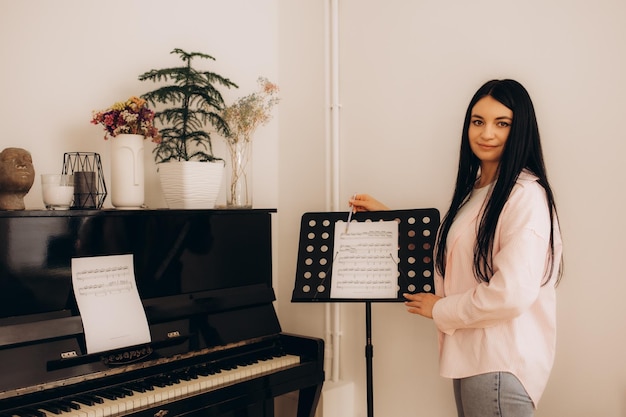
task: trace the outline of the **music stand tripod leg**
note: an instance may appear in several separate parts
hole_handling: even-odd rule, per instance
[[[372,340],[371,317],[371,302],[366,300],[366,346],[365,350],[367,378],[367,413],[368,417],[373,417],[373,349]]]

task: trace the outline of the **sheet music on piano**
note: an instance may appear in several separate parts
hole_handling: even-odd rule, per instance
[[[344,221],[337,221],[335,225],[334,242],[335,254],[332,266],[332,281],[330,293],[332,298],[391,298],[396,297],[398,273],[398,223],[394,221],[362,222],[352,222],[347,233]]]
[[[129,254],[91,257],[72,258],[71,263],[73,288],[83,325],[88,354],[148,343],[152,340],[146,316],[137,288],[133,265],[133,256]]]

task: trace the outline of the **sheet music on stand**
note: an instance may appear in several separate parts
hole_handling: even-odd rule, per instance
[[[295,284],[291,302],[353,302],[357,301],[396,302],[404,301],[402,293],[434,292],[433,269],[433,250],[439,222],[439,213],[437,209],[422,209],[396,210],[354,213],[348,233],[345,233],[348,212],[309,212],[302,215]]]
[[[348,230],[348,225],[341,222],[335,222],[334,245],[334,251],[331,272],[333,278],[330,293],[331,298],[390,298],[395,297],[398,277],[397,271],[398,255],[398,223],[394,221],[381,221],[379,222],[353,222]]]

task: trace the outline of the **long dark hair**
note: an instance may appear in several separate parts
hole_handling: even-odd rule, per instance
[[[493,273],[493,246],[498,219],[520,173],[526,169],[538,177],[539,184],[544,188],[551,215],[550,246],[551,253],[549,270],[544,284],[548,281],[554,266],[554,227],[558,217],[553,194],[547,178],[534,106],[526,89],[517,81],[507,79],[488,81],[475,93],[468,106],[464,120],[456,185],[450,206],[442,221],[438,234],[436,249],[435,266],[440,274],[445,277],[446,246],[448,234],[458,212],[468,199],[477,179],[481,162],[471,150],[469,142],[468,132],[473,108],[480,99],[490,96],[514,112],[508,139],[505,144],[498,168],[497,177],[484,208],[477,232],[476,245],[474,249],[474,273],[477,280],[488,282]]]

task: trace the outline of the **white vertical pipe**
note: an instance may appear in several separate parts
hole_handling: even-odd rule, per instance
[[[339,122],[339,112],[340,110],[339,97],[339,17],[338,4],[339,0],[331,0],[331,75],[331,98],[332,102],[331,107],[331,125],[332,129],[331,134],[332,158],[332,201],[334,210],[339,210],[339,143],[340,139]]]
[[[333,175],[332,156],[333,152],[332,121],[333,118],[331,88],[332,89],[331,71],[332,61],[331,31],[332,23],[330,0],[324,2],[324,22],[325,26],[324,31],[324,53],[325,63],[324,67],[325,71],[324,77],[325,83],[325,133],[325,169],[326,173],[325,178],[325,209],[328,211],[332,210],[333,188]]]
[[[340,104],[339,101],[339,0],[331,0],[331,33],[330,31],[331,51],[331,98],[332,102],[331,113],[331,124],[332,172],[332,184],[333,208],[336,212],[340,208],[339,187],[340,172],[339,171],[339,144],[340,140],[339,119]],[[338,381],[340,378],[339,370],[340,358],[340,340],[342,335],[341,326],[341,316],[340,318],[341,307],[339,303],[333,303],[331,308],[333,317],[333,334],[334,338],[333,347],[332,374],[333,381]]]
[[[331,57],[330,34],[331,30],[330,3],[326,1],[324,11],[324,37],[325,77],[325,106],[326,110],[325,117],[325,169],[326,173],[325,178],[325,207],[326,211],[331,211],[332,207],[332,184],[333,172],[331,163],[332,147],[331,123],[332,117],[331,88]],[[325,371],[328,380],[335,381],[335,375],[331,366],[333,357],[333,339],[331,317],[331,303],[325,303],[324,310],[324,341],[325,339],[324,366]]]
[[[325,97],[327,111],[325,119],[325,131],[326,171],[325,185],[326,193],[326,211],[337,211],[340,205],[339,192],[339,90],[338,86],[339,74],[339,43],[338,0],[327,0],[325,5]],[[329,380],[335,382],[340,379],[339,371],[341,326],[340,319],[340,305],[335,303],[325,303],[325,369]]]

